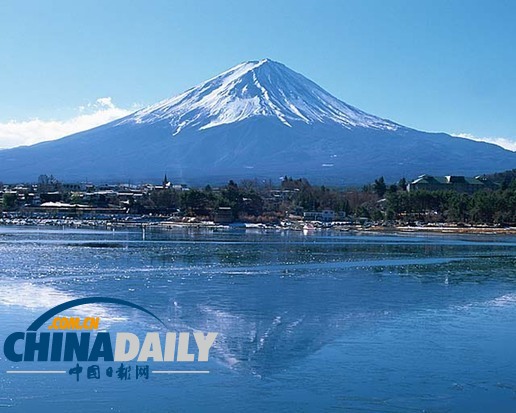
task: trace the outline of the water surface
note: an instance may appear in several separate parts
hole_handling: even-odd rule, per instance
[[[450,412],[516,411],[516,236],[358,235],[323,232],[304,233],[232,230],[213,232],[205,230],[128,230],[114,231],[0,227],[0,339],[17,330],[23,330],[46,309],[70,299],[96,295],[123,298],[145,307],[163,319],[170,331],[215,331],[220,332],[205,375],[151,375],[148,381],[88,380],[84,377],[77,383],[69,374],[43,377],[4,374],[7,369],[26,368],[30,363],[13,364],[0,355],[0,409],[7,411],[89,411],[307,411]],[[97,305],[77,310],[79,315],[95,312],[110,331],[165,331],[164,327],[142,313],[124,307]]]

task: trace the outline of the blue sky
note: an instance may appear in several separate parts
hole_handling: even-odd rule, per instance
[[[1,0],[0,8],[0,148],[55,137],[120,116],[140,106],[150,104],[178,93],[242,61],[268,57],[281,62],[310,78],[339,98],[366,111],[421,130],[471,134],[480,138],[505,139],[504,145],[516,145],[516,46],[516,1],[413,0],[237,1],[175,1],[171,0],[121,1],[41,1]]]

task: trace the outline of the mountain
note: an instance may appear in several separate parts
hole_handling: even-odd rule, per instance
[[[337,184],[365,183],[383,174],[389,181],[405,176],[409,178],[425,173],[439,175],[474,175],[515,168],[516,154],[495,145],[458,138],[442,133],[424,133],[364,112],[339,100],[305,77],[280,63],[266,59],[242,63],[177,96],[140,110],[128,116],[93,129],[50,142],[0,151],[0,182],[35,181],[40,174],[52,174],[64,181],[157,182],[166,174],[172,181],[195,184],[224,182],[230,179],[252,178],[277,180],[284,175],[307,178],[313,182]]]

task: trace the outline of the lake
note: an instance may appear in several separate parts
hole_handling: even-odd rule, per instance
[[[214,231],[194,229],[154,230],[131,229],[114,231],[0,226],[0,333],[2,344],[9,333],[25,330],[39,315],[59,303],[88,296],[104,296],[125,299],[146,308],[166,323],[166,328],[145,313],[122,306],[97,304],[75,309],[71,314],[100,316],[102,328],[112,331],[214,331],[219,333],[207,363],[197,363],[210,374],[151,374],[148,380],[122,380],[105,377],[91,381],[83,375],[78,382],[70,374],[7,374],[6,370],[43,368],[70,369],[75,363],[13,363],[0,356],[0,411],[103,411],[190,412],[194,411],[303,412],[321,411],[412,412],[515,412],[516,404],[516,236],[459,235],[384,235],[325,232],[289,232],[234,229]],[[117,363],[100,362],[102,368]]]

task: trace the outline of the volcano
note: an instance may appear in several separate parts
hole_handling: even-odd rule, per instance
[[[92,129],[52,141],[0,151],[0,180],[6,183],[36,180],[40,174],[52,174],[63,181],[124,182],[158,182],[166,174],[171,181],[191,184],[222,183],[228,180],[255,179],[276,181],[283,176],[305,177],[313,182],[339,185],[367,183],[382,174],[388,181],[405,177],[410,178],[426,173],[434,175],[475,175],[516,168],[516,153],[491,144],[453,137],[447,134],[422,132],[367,113],[338,99],[304,76],[275,61],[265,59],[242,63],[174,97],[137,111],[129,116]]]

